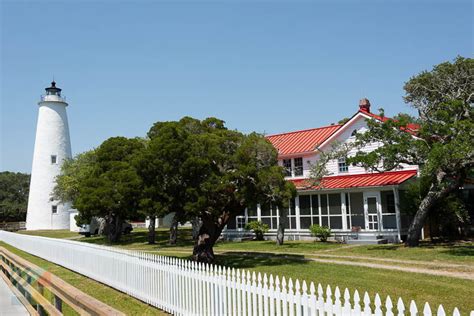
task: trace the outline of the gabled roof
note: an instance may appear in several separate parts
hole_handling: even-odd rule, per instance
[[[329,126],[285,133],[272,135],[266,137],[278,151],[279,155],[287,155],[291,154],[311,152],[315,150],[317,146],[323,142],[343,125],[331,125]]]
[[[309,179],[291,179],[287,181],[293,182],[298,190],[336,189],[358,188],[365,187],[376,187],[392,185],[399,185],[417,174],[417,170],[404,170],[402,171],[396,171],[377,173],[372,173],[352,175],[335,176],[323,177],[323,178],[318,186],[314,186]]]
[[[341,125],[332,125],[324,127],[303,130],[284,133],[279,134],[269,135],[266,137],[278,151],[279,156],[299,154],[311,152],[315,151],[317,147],[326,143],[330,143],[332,138],[336,137],[336,134],[340,134],[352,121],[361,116],[368,118],[372,118],[382,122],[384,122],[391,119],[391,118],[379,116],[368,111],[362,109],[357,112],[345,123]],[[408,124],[406,127],[406,131],[413,135],[415,135],[419,128],[418,124]]]

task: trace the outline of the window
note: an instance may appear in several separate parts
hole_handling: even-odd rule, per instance
[[[269,229],[277,229],[278,227],[278,220],[279,214],[276,205],[272,204],[265,203],[260,205],[261,214],[260,218],[261,218],[262,223],[269,225]]]
[[[382,217],[382,219],[383,229],[397,229],[396,215],[395,200],[394,196],[393,191],[382,191],[381,194]]]
[[[228,223],[227,225],[227,229],[244,229],[246,223],[245,218],[245,209],[242,213],[238,214],[235,218],[231,218]]]
[[[300,217],[300,229],[309,229],[310,225],[319,224],[319,200],[318,195],[299,195]]]
[[[283,159],[283,166],[285,170],[285,176],[287,176],[291,177],[292,175],[292,170],[291,159]]]
[[[358,131],[355,129],[354,129],[351,134],[351,137],[355,137],[357,135]]]
[[[294,168],[295,176],[302,176],[303,174],[303,162],[302,157],[298,157],[300,158],[294,158]]]
[[[239,216],[236,218],[237,222],[237,229],[241,230],[245,229],[246,224],[246,220],[245,217],[241,216]]]
[[[320,194],[321,216],[321,226],[326,226],[332,229],[342,229],[343,227],[342,209],[341,202],[341,195],[338,193],[334,194]]]
[[[361,229],[365,229],[365,217],[364,208],[363,193],[359,192],[354,193],[346,194],[346,205],[348,205],[347,211],[348,217],[348,227],[353,228],[360,227]]]
[[[55,155],[51,155],[51,164],[57,164],[57,156]]]
[[[339,173],[344,173],[348,172],[348,167],[346,163],[346,158],[339,158],[338,161],[338,167]]]
[[[258,219],[257,209],[257,205],[252,205],[247,208],[247,214],[248,222],[253,221],[257,221]]]
[[[52,205],[52,214],[56,214],[57,212],[57,205]]]
[[[286,223],[285,224],[285,228],[288,229],[296,229],[296,214],[295,199],[291,199],[289,204],[290,204],[288,209],[287,210],[288,214]]]

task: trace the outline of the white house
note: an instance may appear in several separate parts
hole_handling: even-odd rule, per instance
[[[367,120],[382,120],[386,119],[371,113],[369,100],[361,99],[358,111],[345,124],[335,125],[266,136],[279,152],[279,164],[285,168],[287,174],[286,179],[293,182],[297,188],[298,193],[296,198],[290,201],[289,214],[285,234],[290,239],[302,239],[310,237],[309,226],[315,224],[330,227],[336,238],[351,242],[377,243],[389,241],[398,242],[406,232],[410,219],[399,211],[399,191],[403,189],[403,184],[417,175],[418,167],[405,165],[402,170],[377,173],[367,171],[363,168],[347,164],[344,157],[329,162],[327,166],[330,175],[323,178],[319,187],[312,187],[309,180],[311,165],[319,159],[319,153],[329,149],[334,142],[349,143],[354,141],[356,133],[362,133],[367,130]],[[247,222],[257,220],[269,225],[270,230],[266,237],[274,238],[279,222],[279,210],[275,207],[260,205],[250,207],[233,221],[228,224],[224,234],[230,238],[246,234],[244,227]],[[370,151],[381,144],[367,144],[364,150]],[[407,132],[416,132],[416,126],[407,126]]]

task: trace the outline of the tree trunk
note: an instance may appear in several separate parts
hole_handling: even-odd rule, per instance
[[[148,236],[148,244],[155,244],[156,239],[155,238],[156,234],[155,227],[156,220],[156,216],[151,216],[149,217]]]
[[[285,229],[283,224],[281,222],[278,226],[277,234],[276,239],[276,244],[280,246],[284,244],[284,231]]]
[[[215,243],[218,239],[225,225],[219,225],[212,221],[203,219],[202,224],[199,230],[197,237],[195,241],[193,252],[193,260],[206,263],[211,263],[215,260],[215,256],[213,251],[213,247]]]
[[[285,227],[286,225],[288,220],[286,208],[280,207],[282,208],[278,208],[281,209],[278,228],[277,230],[276,243],[279,247],[280,246],[284,244],[284,235]]]
[[[178,221],[177,215],[174,215],[170,229],[169,244],[172,245],[176,245],[177,241],[178,227],[179,222]]]
[[[421,231],[424,225],[427,216],[431,208],[442,198],[443,198],[460,185],[459,183],[455,183],[441,189],[437,189],[434,185],[431,186],[429,191],[426,196],[422,199],[414,218],[409,228],[407,238],[406,245],[410,247],[415,247],[419,245],[421,235]]]
[[[193,240],[196,240],[199,234],[199,231],[202,224],[200,218],[198,217],[194,217],[194,219],[192,221],[192,236]]]
[[[115,243],[119,241],[122,234],[122,227],[123,223],[122,219],[118,216],[117,216],[112,213],[111,212],[107,218],[108,234],[108,241],[111,243]]]
[[[108,234],[108,230],[109,228],[107,222],[107,218],[108,216],[104,217],[106,218],[98,218],[98,226],[99,224],[98,231],[98,235],[105,236],[109,235]]]

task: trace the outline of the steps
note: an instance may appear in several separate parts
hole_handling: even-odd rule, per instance
[[[368,244],[366,245],[375,244],[387,244],[388,240],[384,238],[381,235],[369,234],[368,235],[359,233],[357,237],[359,237],[357,239],[351,236],[349,236],[349,237],[346,241],[347,244]]]

